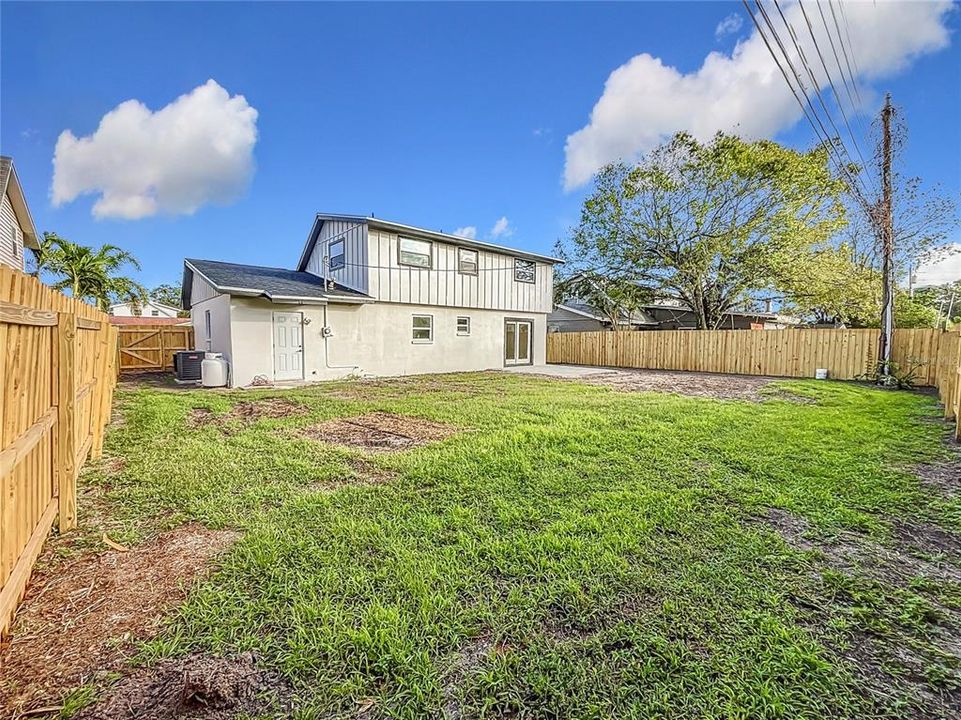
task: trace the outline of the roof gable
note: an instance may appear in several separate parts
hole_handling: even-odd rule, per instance
[[[5,195],[9,195],[11,205],[24,237],[24,246],[35,249],[39,248],[39,236],[27,204],[12,158],[8,156],[0,156],[0,199]]]

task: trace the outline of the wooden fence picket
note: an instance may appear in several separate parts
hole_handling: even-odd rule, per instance
[[[0,635],[6,633],[45,539],[58,517],[60,530],[65,532],[76,526],[76,478],[88,454],[99,454],[116,379],[115,364],[116,330],[109,325],[109,318],[94,307],[56,292],[33,277],[6,267],[0,267],[0,364]]]

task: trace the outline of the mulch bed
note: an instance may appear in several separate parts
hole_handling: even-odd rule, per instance
[[[362,448],[372,451],[386,452],[403,450],[443,439],[459,432],[458,428],[429,420],[380,412],[377,412],[350,418],[337,418],[303,428],[300,434],[311,439],[328,443]]]
[[[277,673],[261,669],[253,652],[230,658],[199,654],[165,661],[154,667],[139,669],[112,686],[104,699],[86,708],[75,716],[75,720],[161,720],[193,718],[207,720],[226,720],[238,717],[258,717],[266,715],[289,718],[293,705],[291,688]]]
[[[187,524],[128,551],[110,550],[63,564],[54,564],[35,575],[15,620],[10,643],[0,651],[0,716],[8,717],[41,706],[56,705],[65,692],[122,667],[136,642],[156,634],[160,619],[184,598],[190,585],[208,572],[215,557],[237,538],[234,532],[209,530],[197,524]]]

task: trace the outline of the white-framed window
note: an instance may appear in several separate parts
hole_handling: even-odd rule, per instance
[[[400,265],[404,265],[429,269],[432,265],[431,255],[432,243],[427,241],[401,237],[399,240],[399,252],[398,261]]]
[[[211,326],[212,328],[211,317],[211,312],[209,309],[205,311],[204,319],[205,317],[205,332],[207,348],[209,350],[212,346],[212,333]]]
[[[152,316],[156,317],[160,315],[160,313],[159,311],[154,309],[155,310],[151,310],[151,316]]]
[[[11,240],[11,247],[13,255],[18,258],[21,256],[21,248],[17,229],[14,225],[10,228]]]
[[[417,343],[431,343],[433,340],[433,315],[412,315],[412,342]]]
[[[345,267],[345,241],[342,239],[331,242],[328,249],[329,261],[329,270],[337,270]]]
[[[460,336],[470,336],[470,316],[458,316],[456,324],[456,333]]]
[[[535,263],[531,261],[515,258],[514,273],[514,280],[518,282],[531,283],[535,283]]]
[[[459,274],[478,275],[478,251],[467,248],[458,248],[458,264],[457,268]]]

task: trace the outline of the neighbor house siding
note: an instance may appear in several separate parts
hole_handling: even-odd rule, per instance
[[[177,317],[177,311],[171,308],[159,306],[149,302],[140,307],[137,312],[131,303],[125,303],[111,306],[109,314],[118,317],[130,317],[134,316],[147,317],[161,317],[172,318]],[[152,311],[157,311],[158,315],[154,316]]]
[[[601,322],[601,321],[571,312],[563,308],[558,307],[548,315],[547,320],[549,332],[586,332],[599,331],[608,329],[609,325]]]
[[[364,293],[368,293],[368,233],[366,223],[346,220],[324,220],[315,245],[304,270],[320,277],[325,277],[324,258],[328,253],[328,245],[340,239],[344,239],[345,249],[345,267],[331,271],[328,276],[336,283],[348,288]]]
[[[8,195],[5,193],[0,204],[0,263],[19,270],[24,270],[25,266],[22,228],[18,222]]]
[[[478,271],[476,275],[457,273],[457,244],[433,240],[431,251],[431,269],[402,266],[399,261],[399,234],[372,227],[369,232],[370,281],[367,292],[376,299],[383,302],[538,313],[549,313],[552,308],[553,269],[549,263],[535,263],[535,283],[518,282],[514,278],[514,255],[478,250]]]

